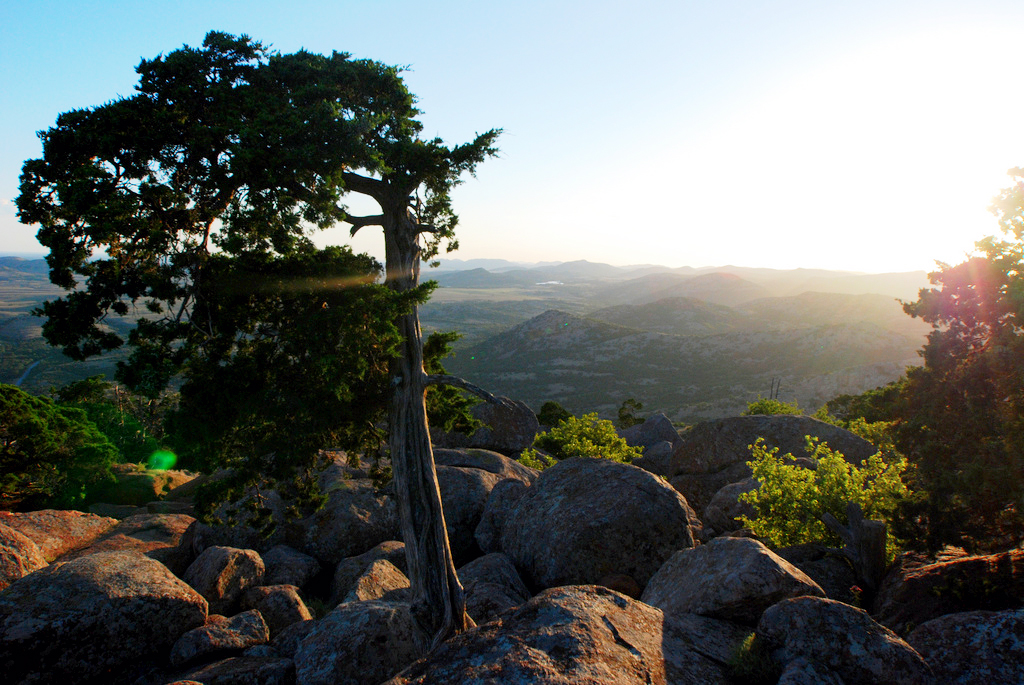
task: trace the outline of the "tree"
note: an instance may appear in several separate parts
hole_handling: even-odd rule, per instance
[[[631,463],[634,459],[642,456],[643,447],[630,447],[623,438],[618,435],[611,421],[599,419],[595,412],[579,418],[570,415],[548,431],[537,436],[534,446],[523,451],[518,460],[526,465],[541,471],[561,460],[576,457],[603,458],[623,463]]]
[[[43,133],[43,158],[25,162],[17,205],[22,222],[40,224],[39,239],[47,248],[52,281],[70,290],[67,295],[43,306],[45,336],[75,359],[119,347],[125,341],[102,325],[106,316],[145,307],[127,341],[133,350],[118,378],[152,396],[162,390],[175,372],[218,375],[210,364],[222,354],[219,345],[235,350],[252,335],[238,317],[219,311],[224,283],[256,264],[297,256],[314,259],[309,231],[347,221],[353,234],[368,226],[380,226],[384,232],[386,284],[393,296],[387,311],[395,346],[380,342],[386,361],[389,444],[418,621],[439,640],[470,625],[449,549],[428,432],[424,394],[429,385],[448,383],[493,398],[461,380],[424,371],[423,343],[415,305],[426,293],[419,283],[420,261],[434,256],[442,245],[455,249],[451,188],[495,152],[499,130],[488,131],[466,144],[448,147],[439,139],[420,139],[419,114],[397,68],[335,52],[331,56],[273,53],[248,38],[210,32],[200,49],[186,47],[140,64],[138,94],[91,109],[62,113],[55,127]],[[341,200],[349,192],[365,195],[381,206],[379,215],[350,216]]]
[[[117,458],[117,450],[80,409],[59,406],[47,398],[33,397],[13,385],[0,384],[0,502],[0,509],[54,507],[70,507],[82,503],[89,487],[114,479],[110,468]]]
[[[636,413],[643,409],[643,404],[638,401],[634,398],[627,398],[619,408],[617,414],[619,428],[627,428],[644,423],[645,419],[637,417]]]

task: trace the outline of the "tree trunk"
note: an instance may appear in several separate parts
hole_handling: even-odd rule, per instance
[[[431,649],[453,634],[465,631],[473,625],[466,613],[464,592],[456,573],[448,539],[428,428],[425,403],[426,378],[423,367],[422,338],[417,309],[396,321],[403,342],[401,355],[391,363],[390,374],[392,388],[389,443],[395,491],[399,507],[414,603],[413,612],[419,623],[433,637]],[[406,198],[389,207],[384,207],[387,281],[390,287],[403,292],[418,287],[420,250],[417,226],[406,210]]]

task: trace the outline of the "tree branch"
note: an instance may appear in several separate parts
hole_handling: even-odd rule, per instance
[[[459,377],[443,374],[425,375],[424,386],[441,385],[447,385],[459,388],[479,397],[489,403],[509,408],[514,406],[510,399],[503,397],[497,397],[491,394],[479,387]]]
[[[380,200],[388,191],[388,185],[382,181],[348,171],[342,173],[342,178],[345,188],[352,191],[370,196],[376,200]]]
[[[382,226],[384,218],[382,214],[369,216],[346,216],[343,221],[352,225],[349,235],[354,237],[361,228],[367,226]]]

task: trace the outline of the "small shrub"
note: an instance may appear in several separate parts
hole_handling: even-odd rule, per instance
[[[871,456],[858,467],[849,463],[841,454],[808,437],[807,450],[810,457],[816,461],[817,468],[812,470],[785,463],[788,454],[780,458],[777,447],[768,451],[760,438],[751,448],[753,460],[748,463],[754,476],[761,484],[759,489],[740,495],[739,500],[752,504],[757,514],[753,517],[741,516],[742,522],[758,536],[777,547],[813,542],[842,546],[842,541],[819,520],[827,511],[846,524],[846,503],[855,502],[861,506],[866,518],[877,519],[890,523],[899,503],[910,495],[901,477],[908,465],[900,455],[890,455],[888,463],[879,453]],[[889,534],[887,553],[891,559],[899,549],[899,542]]]
[[[771,657],[770,652],[761,641],[756,640],[756,633],[750,633],[737,647],[731,656],[728,663],[730,673],[735,682],[745,685],[774,685],[780,677],[782,670]]]
[[[558,425],[563,421],[571,417],[573,415],[565,409],[557,401],[547,401],[542,406],[537,416],[538,420],[541,425],[553,427]]]
[[[748,404],[747,410],[743,412],[743,416],[754,415],[798,415],[802,414],[802,410],[798,407],[795,401],[790,403],[774,399],[759,397],[758,399]]]
[[[643,409],[643,404],[632,398],[626,398],[618,410],[617,415],[619,428],[627,428],[644,423],[646,419],[640,418],[635,414]]]
[[[523,464],[542,470],[563,459],[574,457],[590,457],[603,458],[623,463],[630,463],[634,459],[642,456],[643,447],[631,447],[617,434],[611,421],[599,419],[595,412],[579,418],[570,416],[552,429],[537,436],[533,447],[523,451],[518,460]]]

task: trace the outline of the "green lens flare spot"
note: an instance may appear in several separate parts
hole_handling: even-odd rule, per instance
[[[152,470],[167,470],[171,469],[175,466],[177,459],[176,455],[172,452],[168,450],[156,450],[149,458],[147,462],[148,468]]]

